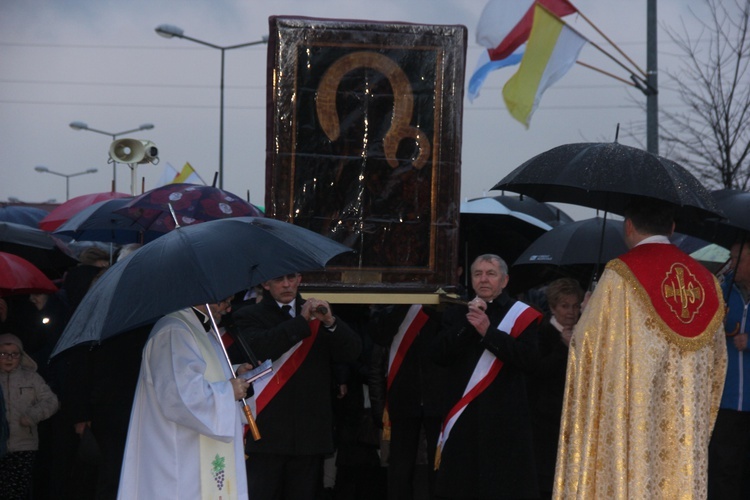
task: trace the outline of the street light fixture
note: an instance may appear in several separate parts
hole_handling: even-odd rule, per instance
[[[66,181],[66,201],[69,200],[69,188],[70,178],[73,177],[98,172],[98,169],[94,168],[86,169],[88,170],[70,174],[65,174],[51,170],[45,166],[36,166],[35,169],[38,172],[43,173],[47,173],[60,176],[65,177]]]
[[[119,132],[111,132],[95,129],[88,126],[85,122],[78,121],[74,121],[68,124],[73,130],[84,130],[106,135],[111,136],[113,142],[119,136],[144,130],[149,130],[154,128],[154,125],[150,123],[146,123],[141,125],[137,128]],[[112,192],[116,191],[116,168],[117,162],[113,162],[113,169]]]
[[[16,197],[10,196],[8,198],[8,202],[13,203],[21,203],[26,204],[29,202],[25,202]],[[41,203],[49,204],[56,203],[58,202],[55,198],[51,198]]]
[[[229,46],[221,46],[187,36],[181,28],[171,25],[163,24],[155,28],[155,32],[159,35],[166,38],[171,38],[175,37],[184,39],[206,46],[217,49],[221,51],[220,95],[219,161],[218,174],[219,189],[223,189],[223,163],[224,109],[224,82],[225,52],[229,50],[267,43],[268,41],[268,36],[263,36],[261,40]]]

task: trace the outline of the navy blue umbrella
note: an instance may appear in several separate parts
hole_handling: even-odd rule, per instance
[[[53,356],[80,343],[96,342],[153,321],[166,314],[194,305],[219,302],[236,293],[273,278],[293,272],[322,269],[332,257],[351,250],[347,247],[307,229],[274,219],[246,217],[215,220],[178,228],[145,245],[111,267],[97,280],[79,305],[54,349]]]
[[[130,202],[134,198],[116,198],[98,202],[83,209],[54,230],[54,235],[63,235],[78,241],[95,241],[121,244],[134,243],[144,243],[164,234],[156,231],[147,232],[143,226],[131,218],[116,212]]]
[[[25,206],[8,205],[6,206],[0,206],[0,221],[20,224],[35,228],[38,228],[39,221],[45,217],[49,212],[40,208]]]

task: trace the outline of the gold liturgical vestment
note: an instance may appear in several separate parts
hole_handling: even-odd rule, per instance
[[[726,351],[723,324],[724,305],[717,281],[705,268],[671,245],[650,243],[638,246],[608,264],[598,285],[575,328],[570,347],[553,498],[559,499],[681,499],[706,498],[708,444],[718,410],[726,369]]]

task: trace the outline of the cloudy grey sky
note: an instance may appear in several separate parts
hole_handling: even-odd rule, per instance
[[[110,190],[114,168],[107,161],[111,136],[68,128],[70,121],[83,121],[91,127],[115,134],[151,122],[156,128],[128,136],[152,141],[159,147],[161,164],[138,166],[138,190],[143,176],[147,190],[155,186],[167,162],[179,169],[188,160],[209,183],[218,166],[220,52],[185,40],[160,38],[153,29],[163,23],[180,26],[189,36],[224,46],[256,40],[267,34],[269,15],[293,15],[348,19],[363,19],[434,24],[464,24],[468,29],[467,82],[482,48],[475,43],[476,26],[486,0],[138,0],[2,0],[0,10],[0,202],[12,197],[29,202],[65,199],[65,178],[33,171],[37,164],[67,174],[98,168],[98,173],[70,178],[70,196]],[[461,195],[463,199],[481,196],[508,172],[530,157],[563,143],[614,139],[616,124],[644,132],[645,116],[635,101],[644,102],[644,96],[625,85],[578,65],[546,93],[527,130],[506,112],[500,90],[516,68],[502,70],[490,75],[478,100],[464,103]],[[226,51],[224,153],[224,188],[264,205],[265,177],[265,113],[266,45]],[[645,70],[646,64],[646,0],[575,0],[574,4]],[[658,22],[676,27],[683,21],[692,23],[687,8],[702,9],[701,0],[659,0]],[[659,27],[659,71],[677,68],[676,50]],[[579,59],[627,78],[626,74],[588,45]],[[608,44],[580,19],[571,16],[566,19],[582,33],[606,48]],[[116,172],[117,191],[130,193],[130,169],[120,164]],[[660,106],[676,105],[674,93],[661,87]],[[636,145],[621,133],[620,142]]]

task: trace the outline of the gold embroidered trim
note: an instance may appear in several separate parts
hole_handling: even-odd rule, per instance
[[[657,312],[651,301],[650,297],[627,265],[621,259],[614,259],[605,266],[617,273],[635,293],[639,300],[644,304],[649,316],[646,321],[646,327],[657,332],[669,342],[678,346],[681,350],[690,351],[697,351],[712,342],[715,332],[722,326],[724,319],[724,311],[722,295],[718,281],[714,279],[714,283],[719,301],[719,306],[713,317],[702,333],[692,338],[684,337],[675,332],[661,317]]]

